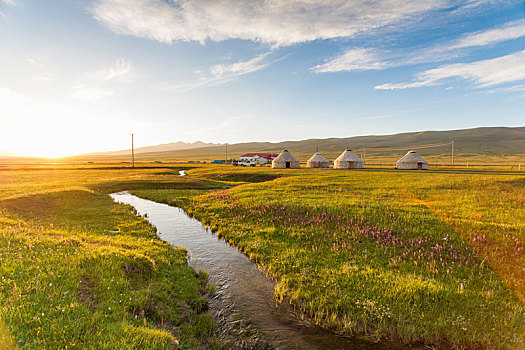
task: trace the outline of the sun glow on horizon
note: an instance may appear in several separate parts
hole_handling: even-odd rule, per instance
[[[10,122],[10,129],[16,132],[1,135],[2,141],[1,149],[11,156],[52,158],[61,158],[81,154],[125,149],[128,145],[129,139],[126,133],[117,131],[112,123],[102,122],[93,118],[80,118],[73,120],[66,116],[70,113],[64,112],[62,116],[55,114],[51,116],[47,115],[32,119],[29,127],[22,118]]]

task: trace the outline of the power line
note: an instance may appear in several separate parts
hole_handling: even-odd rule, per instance
[[[134,135],[132,132],[131,136],[131,140],[132,148],[131,146],[132,154],[132,168],[134,168]]]
[[[451,155],[452,165],[454,165],[454,140],[452,140],[451,143]]]

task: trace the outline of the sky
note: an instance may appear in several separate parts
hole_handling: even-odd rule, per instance
[[[366,0],[57,0],[0,0],[0,155],[14,155],[56,157],[81,153],[130,148],[130,134],[135,133],[135,147],[179,141],[226,143],[293,140],[491,126],[525,126],[525,2],[508,0]]]

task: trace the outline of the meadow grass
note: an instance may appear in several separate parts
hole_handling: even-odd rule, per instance
[[[2,184],[0,194],[0,348],[94,348],[117,349],[220,348],[221,343],[214,334],[212,317],[207,310],[207,299],[203,296],[208,291],[206,272],[197,273],[187,265],[185,250],[173,247],[157,238],[153,227],[130,207],[113,202],[107,193],[122,189],[141,188],[216,188],[222,184],[201,180],[193,180],[179,177],[176,169],[19,169],[9,168],[0,170]]]
[[[212,348],[222,346],[213,334],[213,323],[202,294],[207,291],[205,273],[196,273],[186,265],[185,250],[174,248],[156,238],[154,228],[127,207],[113,202],[106,194],[127,189],[140,196],[185,208],[243,251],[277,280],[275,298],[291,302],[318,323],[348,335],[364,334],[376,339],[390,338],[405,343],[423,343],[461,348],[523,348],[525,339],[525,267],[523,242],[525,238],[525,177],[517,172],[462,169],[445,169],[423,172],[404,172],[378,168],[359,171],[336,171],[328,169],[275,170],[268,168],[236,168],[229,166],[200,166],[188,172],[190,177],[178,177],[178,170],[185,167],[132,169],[105,167],[0,168],[0,294],[0,347],[47,348],[145,348]]]
[[[255,262],[261,265],[277,280],[276,297],[290,302],[320,324],[347,334],[365,334],[376,339],[389,338],[406,343],[423,343],[461,348],[523,348],[525,344],[524,270],[525,210],[525,179],[521,174],[462,170],[416,172],[381,169],[368,169],[357,171],[340,171],[317,169],[278,171],[267,168],[239,168],[221,166],[199,168],[189,171],[190,176],[234,180],[241,186],[206,194],[176,190],[134,191],[140,196],[182,207],[241,249]],[[276,179],[267,182],[247,183],[269,176]]]

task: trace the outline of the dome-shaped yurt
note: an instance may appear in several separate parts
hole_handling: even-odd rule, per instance
[[[292,155],[288,150],[283,150],[272,162],[272,168],[284,169],[287,168],[300,168],[300,164],[299,160]]]
[[[396,169],[411,170],[428,170],[428,162],[420,156],[413,150],[411,150],[404,156],[396,162]]]
[[[330,163],[320,152],[316,152],[307,162],[307,167],[310,168],[328,168],[330,167]]]
[[[334,169],[357,169],[364,168],[364,161],[355,153],[351,150],[347,149],[334,161]]]

